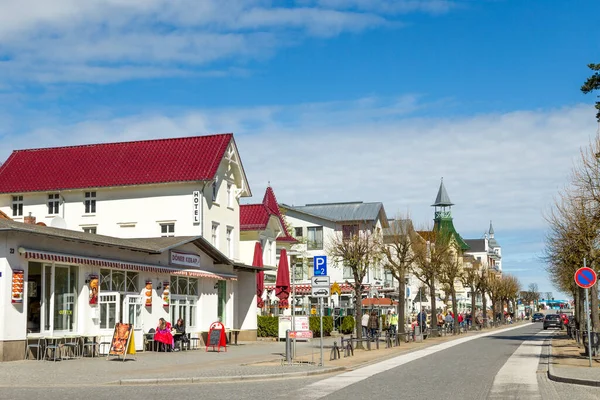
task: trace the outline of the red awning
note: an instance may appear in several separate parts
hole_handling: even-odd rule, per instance
[[[184,270],[162,266],[153,265],[114,260],[52,252],[28,249],[24,249],[23,255],[26,259],[57,262],[92,266],[144,272],[159,273],[174,275],[193,277],[210,278],[220,280],[238,280],[233,275],[227,274],[220,275],[217,273],[201,270],[189,269]]]

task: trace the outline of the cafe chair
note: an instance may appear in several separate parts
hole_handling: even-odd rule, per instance
[[[56,338],[49,340],[49,345],[48,342],[45,346],[45,356],[49,359],[53,358],[51,360],[56,361],[58,355],[58,357],[59,361],[61,358],[62,346],[59,342],[60,339]],[[52,357],[50,355],[51,353]]]
[[[24,360],[28,360],[31,352],[32,353],[34,349],[36,353],[36,360],[40,360],[43,359],[44,345],[45,341],[44,337],[38,337],[36,342],[27,343],[27,347],[26,345]]]
[[[65,354],[68,357],[70,353],[73,356],[69,358],[78,358],[80,355],[79,337],[75,336],[66,336],[65,339],[63,346]]]
[[[144,350],[145,350],[149,347],[150,347],[150,351],[154,351],[155,349],[155,343],[154,336],[155,332],[156,332],[154,328],[152,328],[147,332],[149,333],[144,334]]]
[[[99,343],[96,336],[91,336],[93,337],[85,337],[83,343],[82,352],[82,356],[85,356],[87,354],[91,354],[92,359],[96,354],[100,353],[99,352]]]

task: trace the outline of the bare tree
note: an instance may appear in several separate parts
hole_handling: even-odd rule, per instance
[[[426,285],[429,290],[432,319],[436,312],[436,282],[439,280],[441,271],[448,258],[451,246],[447,233],[443,231],[434,229],[418,232],[422,239],[415,241],[414,245],[416,266],[413,271],[414,275],[422,282]],[[436,335],[436,331],[432,329],[432,335]]]
[[[405,325],[406,321],[405,310],[405,305],[406,277],[412,269],[415,259],[415,254],[412,247],[412,243],[417,239],[411,220],[407,218],[398,218],[390,223],[390,227],[384,230],[382,250],[381,249],[384,268],[389,271],[398,282],[399,301],[398,304],[398,314],[400,323],[398,328],[400,333],[405,333]]]
[[[355,314],[357,337],[362,339],[362,331],[360,327],[362,316],[362,283],[369,269],[374,268],[379,262],[381,258],[381,239],[379,234],[373,232],[367,227],[361,230],[359,226],[359,231],[346,237],[341,233],[334,236],[327,246],[326,252],[332,257],[333,261],[351,269],[353,277],[353,282],[349,282],[354,291],[354,296],[356,300]],[[360,341],[358,347],[362,346]]]
[[[448,288],[452,301],[452,309],[455,320],[453,325],[454,333],[458,332],[459,327],[457,323],[458,314],[456,294],[456,282],[461,279],[463,259],[458,248],[453,246],[454,243],[451,241],[446,245],[451,246],[447,251],[441,266],[442,267],[439,276],[439,281]]]
[[[481,267],[481,261],[476,260],[473,256],[469,256],[464,258],[463,270],[460,278],[464,286],[470,288],[471,298],[471,321],[474,321],[476,316],[476,299],[478,291],[477,285],[478,281],[479,274]]]

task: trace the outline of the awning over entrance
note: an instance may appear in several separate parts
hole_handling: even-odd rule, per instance
[[[194,269],[187,269],[183,270],[179,269],[156,265],[136,263],[123,261],[60,253],[31,249],[20,247],[19,252],[27,259],[45,261],[50,261],[77,264],[136,271],[168,274],[181,276],[210,278],[220,280],[236,280],[237,276],[230,274],[219,274],[207,271]]]

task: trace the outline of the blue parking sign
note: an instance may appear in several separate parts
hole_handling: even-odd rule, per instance
[[[315,256],[313,260],[313,270],[314,268],[313,275],[316,276],[322,276],[327,275],[327,257],[325,256]]]

